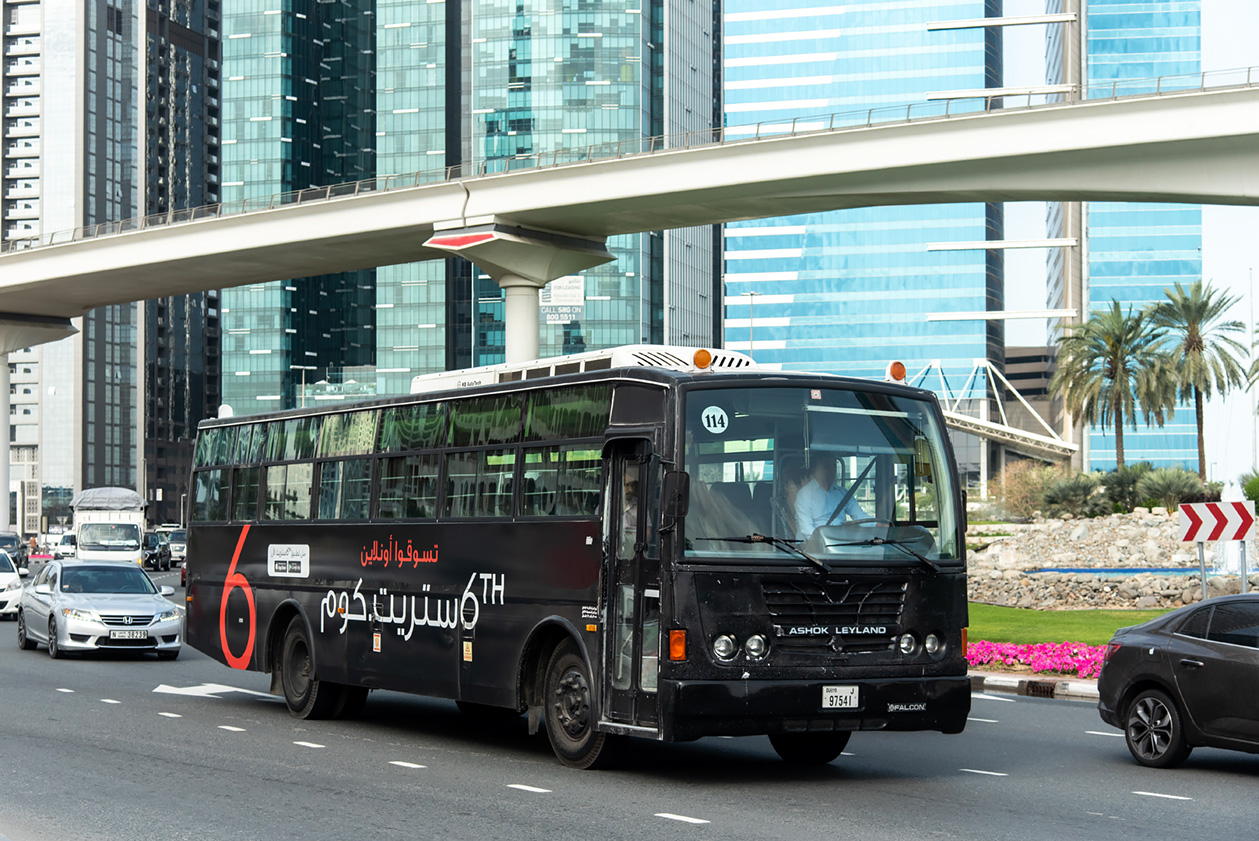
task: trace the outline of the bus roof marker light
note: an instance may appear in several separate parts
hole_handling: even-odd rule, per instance
[[[904,383],[906,376],[906,368],[903,362],[895,360],[888,364],[885,374],[885,381],[889,382]]]
[[[672,629],[669,633],[669,660],[675,662],[683,662],[687,660],[686,649],[686,631],[682,629]]]
[[[693,356],[693,362],[696,368],[703,370],[708,368],[712,364],[713,358],[711,352],[703,348],[696,350]]]

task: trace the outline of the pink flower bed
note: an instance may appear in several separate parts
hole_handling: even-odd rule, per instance
[[[1009,666],[1020,665],[1027,666],[1034,672],[1049,672],[1063,674],[1074,674],[1081,678],[1095,678],[1100,671],[1106,646],[1091,646],[1074,642],[1050,643],[1024,645],[978,641],[967,645],[967,659],[971,668],[994,664]]]

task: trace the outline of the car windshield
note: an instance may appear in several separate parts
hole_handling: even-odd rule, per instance
[[[876,563],[913,565],[960,560],[956,504],[946,440],[933,404],[910,396],[836,388],[771,387],[692,390],[686,397],[685,464],[691,480],[689,512],[683,524],[687,560],[743,560],[759,563],[800,563],[804,553],[829,567]]]
[[[173,543],[182,543],[186,541],[187,534],[185,530],[176,530],[169,533],[169,541]]]
[[[120,565],[116,567],[67,566],[63,570],[61,581],[61,590],[68,593],[109,594],[154,594],[158,591],[145,573],[137,567]]]
[[[18,547],[21,544],[19,538],[13,534],[0,534],[0,549],[8,550],[9,549]]]
[[[10,557],[7,553],[0,552],[0,573],[14,573],[16,570]]]
[[[124,523],[87,523],[80,528],[80,542],[83,549],[138,549],[140,545],[140,530],[137,525]]]

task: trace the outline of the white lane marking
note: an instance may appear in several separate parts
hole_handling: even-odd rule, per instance
[[[246,729],[228,725],[220,725],[219,728],[230,732],[245,732]]]
[[[169,712],[159,712],[160,716],[171,718],[181,718],[181,715]]]
[[[1011,703],[1015,703],[1015,699],[996,696],[983,693],[972,693],[972,699],[988,700]]]
[[[117,700],[106,698],[102,698],[104,699],[100,699],[101,702],[107,704],[120,704],[121,702]]]
[[[293,744],[314,749],[320,749],[325,747],[325,745],[310,742],[306,741],[294,741]]]
[[[1192,797],[1181,796],[1143,791],[1133,791],[1132,793],[1137,795],[1184,801],[1193,801]]]
[[[57,688],[56,691],[63,693],[72,694],[76,691],[68,688]]]
[[[1005,777],[1009,775],[1006,773],[989,771],[965,768],[961,768],[960,771],[975,774],[1000,777]]]
[[[411,769],[423,769],[427,766],[404,761],[390,761],[389,764],[400,767]]]
[[[841,755],[844,756],[855,756],[856,754],[849,752],[845,751],[841,751]]]
[[[1091,735],[1111,737],[1124,738],[1124,734],[1120,733],[1103,731],[1085,731],[1086,735]]]
[[[196,686],[188,687],[175,687],[165,684],[161,684],[152,691],[158,693],[211,698],[217,698],[223,693],[231,692],[242,693],[269,698],[273,698],[270,693],[211,683],[207,683]]]
[[[551,793],[550,789],[541,788],[520,784],[508,784],[507,787],[528,792],[537,793]]]
[[[972,717],[968,717],[967,720],[970,721],[986,723],[999,723],[999,721],[997,720],[982,718]]]
[[[654,816],[693,824],[706,824],[711,822],[707,820],[670,813],[658,813]]]

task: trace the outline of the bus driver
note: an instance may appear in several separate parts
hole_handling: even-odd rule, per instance
[[[818,456],[813,462],[810,480],[797,492],[795,506],[798,539],[806,540],[818,526],[826,525],[846,494],[846,490],[836,485],[838,460],[829,456]],[[854,497],[850,497],[844,508],[836,517],[837,521],[869,519],[868,515],[857,503]]]

